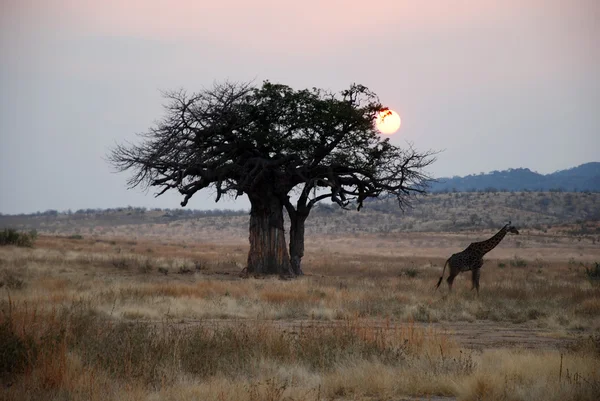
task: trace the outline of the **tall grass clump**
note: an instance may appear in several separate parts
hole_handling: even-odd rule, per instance
[[[8,300],[0,304],[0,379],[4,388],[14,395],[21,391],[27,392],[29,399],[53,399],[57,391],[68,399],[74,398],[81,383],[80,377],[89,377],[91,381],[104,378],[113,385],[122,388],[141,388],[149,392],[163,391],[176,385],[183,379],[202,382],[219,378],[233,382],[265,380],[264,366],[275,366],[299,369],[313,375],[335,374],[342,366],[356,366],[367,362],[394,369],[404,366],[411,360],[422,360],[426,354],[428,363],[454,369],[443,357],[453,354],[453,345],[444,337],[435,335],[413,325],[402,328],[374,328],[355,320],[329,327],[284,327],[272,322],[235,322],[227,324],[183,326],[172,322],[152,323],[132,323],[113,320],[109,316],[95,312],[82,302],[61,308],[50,308],[41,304],[35,305]],[[99,387],[97,382],[85,386]]]
[[[9,299],[0,303],[0,381],[5,384],[10,385],[21,375],[31,376],[34,372],[41,385],[45,388],[57,388],[61,386],[64,375],[66,360],[66,333],[65,326],[55,309],[39,314],[37,308],[31,308],[26,304],[16,304]]]
[[[85,372],[99,372],[108,377],[123,383],[138,383],[152,389],[173,382],[177,354],[177,336],[158,335],[155,329],[136,324],[113,322],[81,305],[48,309],[41,305],[31,305],[24,302],[18,303],[8,300],[0,304],[0,378],[4,384],[10,385],[19,381],[24,387],[42,392],[58,389],[68,390],[70,370],[69,362],[72,358],[82,364]]]
[[[358,320],[328,327],[311,327],[293,326],[283,329],[272,323],[240,323],[233,326],[225,326],[218,328],[195,328],[186,335],[180,346],[182,357],[182,365],[186,371],[203,377],[224,373],[231,376],[256,371],[257,365],[262,360],[266,359],[280,365],[291,364],[299,364],[311,372],[328,372],[338,366],[361,360],[377,361],[385,365],[394,366],[400,365],[413,356],[429,352],[436,354],[442,349],[449,349],[455,346],[447,338],[414,326],[381,328],[365,326]]]

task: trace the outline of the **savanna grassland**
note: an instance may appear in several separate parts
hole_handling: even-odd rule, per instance
[[[480,297],[470,290],[470,275],[462,273],[455,282],[455,292],[449,296],[445,282],[439,291],[433,291],[446,257],[474,241],[490,237],[492,230],[455,233],[361,233],[308,236],[303,278],[288,280],[276,278],[239,278],[248,247],[244,238],[215,232],[200,239],[172,234],[160,236],[160,225],[154,225],[148,236],[40,235],[33,247],[0,246],[0,342],[1,400],[394,400],[415,399],[504,400],[596,400],[600,392],[600,286],[598,282],[600,251],[595,238],[550,230],[521,230],[521,235],[508,237],[487,256],[482,272]]]

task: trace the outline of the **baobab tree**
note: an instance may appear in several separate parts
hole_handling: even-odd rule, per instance
[[[216,191],[216,203],[225,195],[240,196],[246,194],[251,203],[249,233],[250,248],[246,268],[248,273],[263,274],[302,275],[301,262],[304,252],[304,225],[312,207],[321,200],[328,199],[344,208],[355,207],[360,211],[365,200],[384,196],[394,196],[401,207],[407,203],[412,195],[425,192],[429,178],[423,170],[434,161],[433,152],[418,152],[409,145],[403,149],[380,137],[374,125],[377,115],[384,109],[376,96],[364,86],[354,85],[338,94],[315,88],[299,90],[266,81],[260,86],[235,83],[225,83],[191,94],[181,91],[166,93],[165,117],[141,136],[140,143],[118,145],[110,151],[109,160],[118,171],[131,171],[128,187],[157,187],[157,196],[174,189],[184,196],[180,206],[185,206],[195,193],[209,187]],[[290,216],[290,233],[289,253],[286,246],[283,208]]]

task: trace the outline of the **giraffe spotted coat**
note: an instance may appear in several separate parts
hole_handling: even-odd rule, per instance
[[[484,241],[471,243],[464,251],[453,254],[446,262],[442,274],[437,284],[436,289],[440,286],[447,265],[449,267],[450,272],[447,280],[450,292],[451,291],[453,282],[456,276],[461,272],[472,271],[472,286],[479,294],[479,286],[480,270],[483,265],[483,256],[494,248],[500,243],[507,233],[519,234],[518,230],[509,222],[495,235],[489,239]]]

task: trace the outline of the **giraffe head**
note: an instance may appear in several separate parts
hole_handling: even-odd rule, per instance
[[[517,227],[512,226],[512,225],[510,220],[507,225],[505,227],[506,232],[508,233],[517,234],[518,236],[519,232],[516,228]]]

